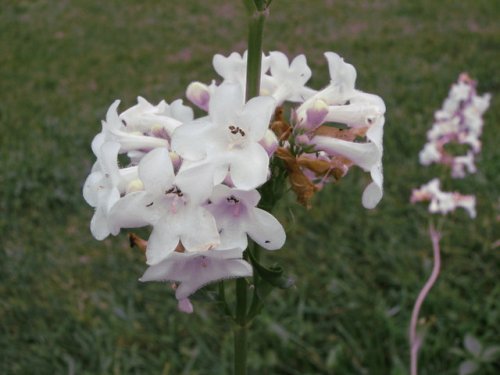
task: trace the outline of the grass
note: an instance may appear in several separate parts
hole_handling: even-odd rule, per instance
[[[141,255],[129,249],[124,235],[97,243],[87,230],[93,212],[81,198],[81,186],[94,160],[89,145],[109,104],[116,98],[123,99],[122,109],[132,105],[139,94],[154,102],[182,97],[188,82],[212,80],[211,56],[245,50],[246,26],[244,11],[239,1],[174,1],[6,1],[0,14],[0,232],[2,236],[0,271],[0,373],[7,374],[230,374],[232,350],[231,328],[210,304],[198,303],[193,317],[177,313],[174,299],[164,285],[137,283],[145,267]],[[426,232],[429,217],[425,208],[408,205],[410,190],[443,173],[442,169],[419,167],[417,157],[433,117],[459,73],[466,70],[479,81],[479,91],[494,94],[486,119],[479,173],[464,180],[447,183],[446,188],[478,195],[478,217],[474,222],[461,212],[448,217],[444,228],[442,275],[423,307],[421,327],[427,332],[421,355],[421,374],[456,374],[461,359],[449,350],[462,345],[463,337],[469,332],[488,344],[498,344],[500,315],[499,252],[492,244],[498,239],[500,140],[499,77],[500,7],[490,0],[464,1],[275,1],[266,27],[264,49],[279,49],[291,56],[305,52],[313,72],[312,86],[319,88],[327,82],[328,74],[322,53],[333,49],[358,69],[358,88],[382,96],[388,106],[385,141],[385,199],[375,211],[363,210],[359,201],[367,176],[354,170],[338,185],[329,187],[316,197],[312,211],[304,211],[290,199],[280,204],[277,214],[288,229],[288,244],[284,250],[269,256],[269,261],[280,261],[298,280],[293,290],[274,292],[264,313],[251,328],[250,374],[408,374],[407,328],[414,299],[431,269],[431,245]],[[481,374],[498,374],[499,364],[481,368]]]

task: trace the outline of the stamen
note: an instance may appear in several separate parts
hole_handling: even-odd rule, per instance
[[[239,127],[238,127],[231,125],[227,128],[230,130],[231,134],[235,135],[239,134],[243,137],[247,134]]]
[[[225,199],[229,202],[227,203],[231,203],[231,202],[235,204],[239,203],[241,201],[232,195],[229,197]]]
[[[168,190],[165,191],[166,196],[167,195],[170,194],[174,194],[178,196],[179,197],[183,197],[184,194],[183,193],[178,187],[174,185],[173,187]]]

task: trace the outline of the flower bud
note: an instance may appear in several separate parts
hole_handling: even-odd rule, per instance
[[[303,145],[309,145],[310,143],[310,139],[306,134],[302,134],[298,136],[295,139],[296,144]]]
[[[208,106],[210,98],[210,93],[207,85],[200,82],[192,82],[188,87],[186,91],[186,97],[194,104],[198,107],[208,112]]]
[[[306,114],[307,119],[305,127],[310,130],[313,130],[320,126],[324,121],[328,113],[328,105],[323,99],[319,99],[314,102],[313,106],[307,109]]]
[[[278,147],[279,145],[278,140],[276,136],[273,131],[268,129],[265,135],[259,142],[260,145],[265,149],[269,156],[272,156]]]
[[[175,171],[177,171],[179,168],[182,162],[181,157],[176,153],[172,151],[170,151],[169,154],[173,166]]]

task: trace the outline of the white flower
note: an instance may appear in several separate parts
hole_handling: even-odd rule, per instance
[[[475,201],[476,203],[475,196],[469,195],[463,195],[457,192],[441,192],[439,179],[435,178],[428,183],[423,185],[419,189],[415,189],[412,191],[411,202],[413,203],[425,201],[430,201],[429,208],[429,212],[434,213],[448,214],[449,213],[460,207],[464,208],[468,213],[471,218],[476,218]]]
[[[242,249],[230,249],[228,250],[215,250],[187,253],[174,252],[160,263],[149,267],[139,280],[144,282],[151,281],[171,281],[180,283],[176,289],[176,298],[180,301],[184,300],[199,289],[208,284],[219,280],[244,277],[249,277],[253,274],[251,265],[242,259]]]
[[[178,128],[173,135],[172,148],[184,159],[193,162],[201,162],[214,171],[214,184],[220,184],[228,174],[236,187],[245,190],[249,190],[261,185],[267,180],[269,157],[266,151],[259,143],[265,136],[276,104],[271,97],[255,97],[245,104],[242,91],[239,85],[233,84],[221,84],[210,98],[208,117],[193,121]]]
[[[330,76],[331,80],[329,85],[324,89],[315,94],[312,98],[324,100],[328,105],[336,105],[343,104],[354,94],[355,88],[355,83],[357,74],[355,69],[352,65],[345,62],[338,54],[331,52],[325,52],[325,56],[328,62]]]
[[[306,62],[306,57],[303,55],[296,56],[290,64],[288,58],[281,52],[275,51],[270,53],[270,70],[275,88],[272,94],[279,106],[285,101],[301,102],[312,95],[315,91],[305,87],[306,82],[310,79],[312,73]]]
[[[383,117],[386,109],[383,100],[379,97],[375,95],[365,93],[355,90],[349,98],[349,104],[339,105],[333,105],[328,107],[328,114],[326,115],[325,122],[333,122],[342,123],[354,128],[358,128],[370,126],[376,122],[378,118]]]
[[[139,131],[145,133],[157,131],[159,129],[164,129],[170,137],[174,130],[184,122],[192,121],[194,116],[192,109],[184,105],[181,99],[176,100],[169,105],[163,99],[158,105],[154,106],[145,99],[139,96],[137,99],[138,104],[121,113],[119,117],[124,125],[130,131]]]
[[[237,247],[242,249],[246,249],[248,245],[247,234],[257,243],[264,248],[270,250],[275,250],[281,248],[284,244],[286,239],[286,235],[282,226],[277,219],[269,213],[261,209],[256,207],[260,199],[260,195],[256,190],[244,191],[230,188],[224,185],[219,185],[214,188],[214,192],[210,198],[211,203],[205,206],[212,214],[215,218],[219,232],[221,243],[218,248],[225,249]]]
[[[235,83],[239,84],[244,93],[246,85],[247,55],[248,55],[246,50],[242,56],[236,52],[231,53],[228,57],[218,54],[214,55],[213,60],[213,66],[216,72],[223,78],[225,83]],[[269,58],[262,54],[261,67],[261,90],[267,94],[269,85],[268,77],[264,74],[269,70]]]
[[[440,149],[437,144],[438,143],[432,142],[428,142],[420,152],[419,155],[419,160],[422,165],[429,165],[433,163],[438,162],[441,160],[442,154]]]
[[[378,118],[382,117],[386,110],[384,102],[380,97],[360,91],[355,89],[356,71],[352,65],[345,63],[343,59],[338,55],[329,51],[325,55],[328,61],[331,79],[330,85],[311,96],[300,106],[297,109],[298,126],[312,131],[324,122],[336,122],[345,124],[351,127],[365,127],[370,126],[376,122]],[[327,110],[325,115],[322,110],[326,104]],[[319,119],[313,119],[312,117],[317,117],[321,115]]]
[[[181,171],[175,176],[167,148],[157,148],[146,155],[139,164],[139,176],[144,185],[144,191],[133,192],[126,195],[115,204],[111,210],[109,220],[112,234],[117,234],[121,228],[131,228],[152,225],[153,230],[149,238],[146,253],[147,263],[151,265],[159,263],[175,250],[180,241],[187,251],[201,251],[216,247],[219,243],[219,238],[214,218],[207,210],[200,206],[210,195],[212,186],[211,181],[212,177],[196,169],[192,169],[185,172]]]
[[[452,178],[464,178],[467,174],[467,173],[471,174],[477,171],[474,161],[474,153],[470,150],[466,155],[462,156],[458,156],[453,159],[451,167],[452,167]]]
[[[97,151],[97,155],[98,159],[84,184],[83,191],[84,198],[88,204],[96,209],[91,221],[91,232],[96,239],[102,240],[110,234],[110,229],[108,225],[108,214],[111,208],[125,191],[128,183],[134,180],[137,176],[137,167],[132,167],[123,169],[119,169],[117,158],[120,146],[117,142],[105,142]]]
[[[146,136],[138,131],[128,131],[126,124],[118,117],[117,108],[121,101],[117,100],[109,107],[106,116],[106,121],[102,121],[102,131],[93,138],[92,145],[92,149],[97,156],[99,149],[105,141],[113,141],[120,144],[120,152],[126,152],[136,150],[150,150],[159,147],[168,147],[168,141],[164,139],[151,136]]]
[[[339,108],[335,108],[331,111],[335,113],[342,113],[342,116],[334,116],[338,122],[342,122],[351,127],[364,127],[369,126],[368,130],[366,134],[367,142],[364,143],[354,142],[323,136],[316,136],[311,139],[310,144],[315,146],[315,150],[324,151],[331,155],[340,155],[350,160],[364,170],[370,172],[372,182],[365,188],[362,199],[363,206],[366,208],[374,208],[382,198],[383,194],[383,179],[382,166],[383,144],[383,128],[385,120],[384,116],[385,106],[381,98],[377,96],[356,91],[350,99],[352,104],[342,106],[345,107],[353,107],[347,111],[339,112]],[[332,118],[329,111],[328,117]]]

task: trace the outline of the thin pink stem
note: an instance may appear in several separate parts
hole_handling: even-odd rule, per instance
[[[412,313],[409,331],[410,351],[410,359],[411,375],[417,375],[418,361],[418,352],[422,342],[422,338],[416,334],[418,318],[421,307],[429,292],[437,280],[440,270],[440,247],[439,243],[441,235],[431,223],[429,228],[429,232],[433,247],[433,251],[434,263],[431,275],[420,292],[414,306]]]

